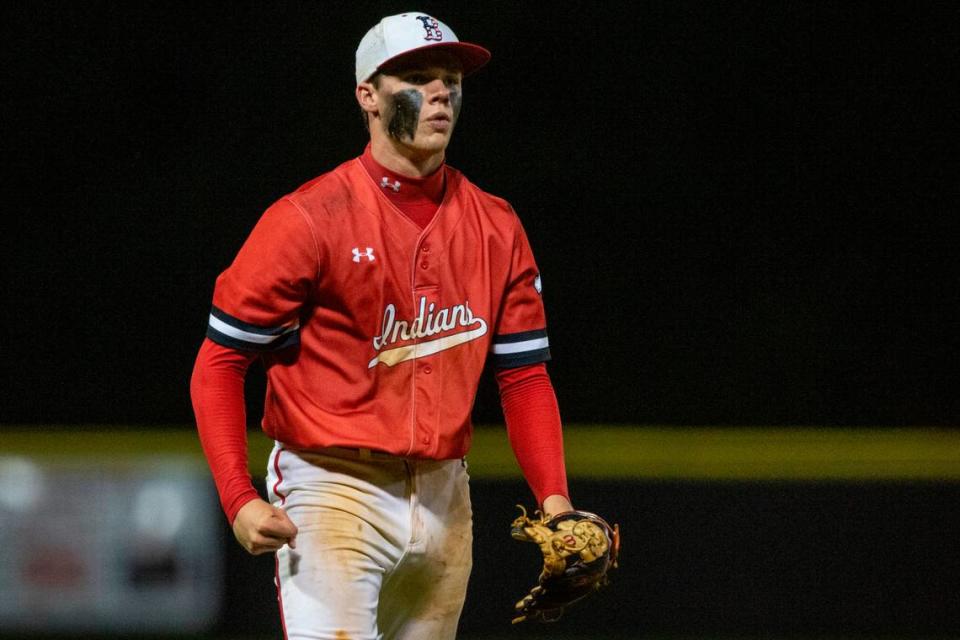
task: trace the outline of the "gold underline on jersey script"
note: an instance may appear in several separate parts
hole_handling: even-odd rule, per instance
[[[389,366],[393,366],[401,362],[434,354],[479,338],[487,333],[487,324],[481,319],[477,318],[476,321],[481,323],[479,327],[468,331],[442,337],[437,339],[391,349],[380,353],[368,363],[368,368],[372,368],[379,363],[383,363]]]

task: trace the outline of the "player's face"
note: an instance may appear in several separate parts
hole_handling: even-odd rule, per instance
[[[383,74],[378,92],[381,104],[379,124],[391,138],[414,151],[433,153],[444,150],[449,143],[462,106],[462,74],[456,64],[441,58],[433,58],[409,63]]]

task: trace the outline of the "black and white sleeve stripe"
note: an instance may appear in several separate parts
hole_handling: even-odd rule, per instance
[[[275,351],[299,343],[299,322],[295,321],[282,326],[272,327],[263,327],[250,324],[241,321],[214,306],[211,310],[206,336],[220,345],[240,350],[255,351]]]
[[[509,368],[542,362],[550,360],[549,342],[545,329],[536,330],[516,333],[495,335],[491,349],[494,359],[494,365],[499,368]]]

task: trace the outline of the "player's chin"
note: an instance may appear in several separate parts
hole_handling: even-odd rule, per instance
[[[417,136],[417,138],[414,142],[414,146],[424,151],[433,152],[443,151],[448,145],[451,138],[449,134],[429,133],[425,133]]]

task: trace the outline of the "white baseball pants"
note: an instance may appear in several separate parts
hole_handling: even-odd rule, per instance
[[[454,640],[472,565],[472,515],[466,466],[462,460],[429,461],[405,459],[365,450],[327,449],[320,451],[292,451],[277,443],[270,457],[267,481],[270,501],[285,510],[297,527],[296,550],[285,546],[276,553],[278,590],[282,622],[287,640]]]

